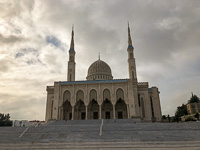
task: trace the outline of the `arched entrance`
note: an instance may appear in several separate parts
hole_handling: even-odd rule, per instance
[[[102,106],[102,118],[105,119],[109,119],[113,118],[113,108],[112,104],[110,100],[111,99],[110,95],[110,91],[107,89],[106,88],[103,92],[103,101],[104,99]]]
[[[115,105],[115,113],[116,113],[115,115],[117,119],[124,119],[128,118],[127,109],[127,105],[125,104],[124,97],[124,91],[120,88],[116,91],[116,95],[117,101]]]
[[[63,97],[62,112],[61,113],[62,117],[61,115],[61,120],[71,120],[72,118],[72,106],[70,102],[71,98],[71,95],[70,90],[69,92],[68,90],[64,92]]]
[[[110,100],[107,99],[103,102],[102,107],[102,118],[105,119],[109,119],[113,118],[113,107]]]
[[[76,96],[76,103],[74,109],[74,119],[76,120],[85,119],[86,117],[86,111],[85,113],[86,108],[84,102],[84,94],[82,90],[78,90],[80,91],[77,91]]]
[[[93,88],[90,92],[90,97],[89,110],[89,114],[88,112],[89,116],[89,119],[98,119],[99,117],[99,106],[97,102],[97,91],[94,89]]]
[[[63,119],[61,120],[71,120],[72,118],[72,106],[69,101],[65,101],[63,104]]]
[[[116,114],[116,118],[119,119],[127,119],[128,117],[127,110],[127,106],[124,101],[123,99],[122,101],[121,97],[117,102],[115,106]]]
[[[75,117],[74,115],[76,121],[77,120],[85,120],[86,116],[86,111],[85,113],[86,108],[83,101],[81,100],[80,100],[76,103],[75,108]]]
[[[92,99],[94,100],[90,101],[89,106],[89,118],[92,119],[99,119],[99,106],[96,100]]]

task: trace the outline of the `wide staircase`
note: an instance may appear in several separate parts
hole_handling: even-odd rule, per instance
[[[156,146],[160,148],[166,148],[166,144],[170,149],[173,146],[180,148],[180,147],[184,148],[189,146],[195,148],[199,146],[200,138],[200,123],[141,123],[141,121],[136,119],[107,119],[109,120],[103,119],[105,120],[89,120],[57,121],[51,122],[45,125],[40,125],[36,127],[0,127],[0,149],[74,149],[100,149],[113,148],[117,149],[134,148],[145,148]],[[160,142],[160,147],[158,146]]]

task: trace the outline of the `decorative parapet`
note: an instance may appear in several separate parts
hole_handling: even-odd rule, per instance
[[[54,86],[47,86],[46,91],[49,93],[53,93],[54,91]]]
[[[59,81],[60,84],[79,84],[94,83],[111,83],[122,82],[126,82],[129,80],[127,79],[116,79],[112,80],[87,80],[73,81]]]
[[[143,88],[148,88],[149,84],[148,86],[148,82],[138,82],[137,84],[140,89],[140,87]]]

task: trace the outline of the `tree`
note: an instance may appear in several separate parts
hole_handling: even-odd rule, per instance
[[[188,102],[189,103],[200,103],[200,99],[195,95],[192,95],[192,96]]]
[[[1,114],[0,112],[0,126],[12,126],[12,121],[10,121],[10,115],[8,114]]]
[[[162,118],[162,120],[166,120],[167,119],[166,115],[163,115]]]
[[[188,115],[187,106],[184,104],[181,105],[183,106],[178,106],[176,111],[175,116],[180,117],[186,115]]]
[[[199,113],[197,113],[194,115],[195,119],[196,117],[198,121],[199,120],[199,116],[200,118]]]

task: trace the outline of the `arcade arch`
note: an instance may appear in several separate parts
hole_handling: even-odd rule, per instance
[[[115,113],[116,113],[115,115],[117,119],[124,119],[128,118],[127,110],[127,106],[124,100],[124,92],[120,87],[118,90],[117,88],[116,95],[117,101],[115,105]]]
[[[62,115],[63,113],[62,120],[71,120],[72,118],[72,107],[71,103],[67,100],[68,101],[63,102],[63,107],[62,105],[63,109],[63,112]]]
[[[86,111],[85,113],[86,108],[84,102],[80,99],[81,100],[77,101],[74,107],[74,112],[75,110],[74,115],[74,119],[77,120],[82,120],[86,119]]]
[[[71,100],[71,95],[70,91],[66,90],[63,94],[63,101],[61,109],[61,120],[71,120],[72,118],[72,106],[70,102]]]
[[[92,119],[99,119],[99,106],[96,100],[94,98],[91,102],[90,100],[89,107],[89,118]]]

